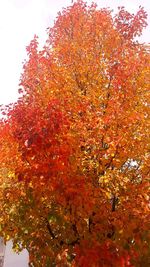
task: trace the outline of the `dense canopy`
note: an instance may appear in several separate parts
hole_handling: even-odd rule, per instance
[[[41,52],[38,48],[38,39],[36,35],[27,48],[28,58],[24,65],[24,69],[20,83],[20,97],[15,104],[7,106],[2,110],[4,117],[0,122],[0,216],[1,234],[5,240],[13,239],[15,250],[27,249],[30,256],[30,266],[41,267],[59,266],[96,267],[123,267],[127,266],[144,267],[150,266],[150,176],[149,169],[150,147],[150,130],[149,117],[150,113],[149,68],[149,45],[141,44],[136,40],[146,25],[146,13],[141,6],[135,15],[131,14],[121,7],[115,16],[109,9],[98,9],[95,3],[89,6],[84,1],[78,1],[59,13],[54,26],[48,29],[48,39]]]

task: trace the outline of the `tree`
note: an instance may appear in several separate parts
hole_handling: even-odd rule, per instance
[[[21,77],[20,88],[20,97],[16,103],[5,108],[6,118],[1,120],[0,127],[0,160],[1,164],[0,183],[1,234],[6,239],[13,239],[14,249],[19,250],[26,247],[30,256],[30,266],[107,266],[148,266],[150,251],[149,197],[150,193],[149,172],[149,101],[150,97],[148,85],[149,73],[148,63],[149,59],[148,46],[139,43],[136,39],[146,25],[147,14],[141,7],[135,15],[128,13],[123,7],[119,8],[118,12],[114,17],[109,9],[98,9],[95,3],[89,6],[84,1],[77,1],[60,13],[53,27],[48,30],[48,39],[42,51],[38,51],[38,40],[36,36],[27,49],[29,59],[24,63],[24,71]]]

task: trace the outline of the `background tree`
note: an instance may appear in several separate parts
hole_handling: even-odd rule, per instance
[[[149,75],[149,59],[148,46],[139,43],[136,39],[146,25],[146,13],[141,7],[135,16],[120,8],[114,17],[109,9],[97,9],[96,3],[89,6],[83,1],[77,1],[72,6],[65,9],[59,14],[53,27],[48,30],[48,39],[42,51],[38,51],[38,40],[36,36],[27,49],[29,59],[24,65],[24,71],[21,77],[20,90],[21,96],[15,105],[10,105],[2,111],[8,116],[0,122],[0,160],[1,164],[0,185],[1,233],[5,239],[13,239],[15,250],[28,249],[30,257],[30,266],[149,266],[150,245],[149,200],[150,189],[149,176],[149,87],[148,83]]]

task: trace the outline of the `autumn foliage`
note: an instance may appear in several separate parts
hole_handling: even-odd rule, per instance
[[[148,45],[141,44],[135,39],[142,33],[142,29],[146,26],[146,14],[142,7],[135,15],[129,13],[122,7],[118,9],[118,13],[114,15],[109,9],[98,9],[94,3],[90,7],[82,1],[77,1],[59,14],[53,27],[48,30],[48,37],[45,47],[39,52],[37,36],[27,48],[28,59],[25,63],[20,83],[20,97],[16,103],[4,108],[5,117],[0,121],[0,213],[1,234],[6,240],[13,239],[14,249],[19,250],[26,247],[30,256],[30,266],[43,267],[57,266],[88,267],[124,267],[129,266],[142,267],[150,265],[150,186],[149,163],[150,151],[149,143],[150,139],[149,108],[150,93],[149,88],[149,60]]]

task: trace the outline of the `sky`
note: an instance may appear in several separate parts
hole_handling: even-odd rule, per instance
[[[61,11],[63,6],[64,7],[71,5],[71,0],[0,0],[0,104],[8,104],[17,100],[18,94],[18,86],[20,77],[22,70],[22,64],[26,56],[26,47],[30,42],[35,34],[39,36],[40,45],[43,46],[46,39],[46,28],[53,25],[54,20],[57,14],[57,12]],[[141,40],[143,42],[150,42],[150,0],[94,0],[101,7],[109,7],[112,9],[116,10],[118,6],[125,6],[127,10],[133,13],[137,11],[139,6],[144,6],[149,15],[148,20],[149,27],[145,30]],[[89,0],[88,3],[93,2]]]
[[[2,267],[27,267],[29,266],[28,263],[29,258],[28,253],[26,250],[22,251],[18,256],[18,254],[13,252],[12,247],[12,242],[10,241],[8,241],[5,249],[4,266]]]

